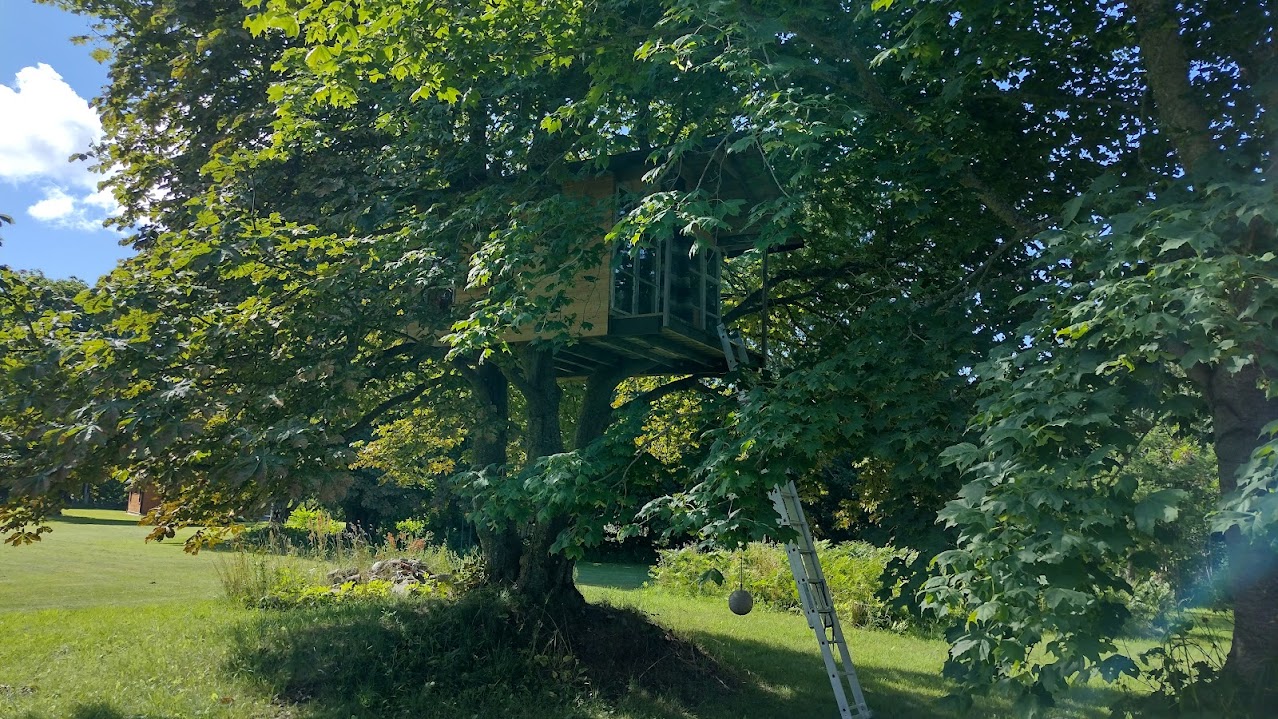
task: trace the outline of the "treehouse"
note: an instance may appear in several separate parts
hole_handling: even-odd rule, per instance
[[[710,235],[696,238],[677,233],[655,247],[601,247],[599,264],[577,273],[570,285],[568,303],[556,314],[510,334],[506,341],[519,344],[544,335],[537,330],[552,323],[567,328],[574,341],[556,351],[556,367],[559,377],[583,377],[600,368],[630,362],[644,374],[723,374],[749,355],[738,336],[723,326],[723,261],[754,248],[758,229],[747,226],[743,217]],[[645,151],[611,157],[606,170],[595,176],[567,184],[564,191],[594,198],[604,215],[600,226],[609,229],[635,199],[660,189],[713,188],[713,199],[724,201],[741,200],[746,208],[777,197],[776,185],[761,158],[715,152],[695,153],[684,159],[676,176],[663,178],[658,188],[644,183],[643,176],[650,168]],[[787,251],[801,246],[796,242],[769,251]]]

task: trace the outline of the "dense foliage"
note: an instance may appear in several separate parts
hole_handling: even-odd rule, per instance
[[[614,533],[665,532],[734,541],[775,532],[765,490],[789,474],[819,497],[825,477],[855,470],[857,501],[843,515],[889,540],[939,542],[929,520],[940,507],[953,547],[937,556],[922,600],[953,623],[950,672],[968,692],[1000,688],[1033,714],[1076,680],[1138,671],[1111,640],[1125,623],[1132,572],[1167,571],[1157,552],[1182,516],[1208,509],[1198,485],[1149,486],[1123,468],[1155,425],[1209,430],[1222,502],[1211,516],[1229,546],[1228,596],[1238,626],[1224,675],[1255,690],[1278,661],[1275,464],[1278,208],[1272,181],[1278,77],[1273,8],[1267,0],[996,2],[989,0],[876,0],[868,3],[666,0],[423,2],[416,0],[220,0],[214,3],[59,0],[99,18],[113,61],[99,159],[123,168],[112,182],[141,252],[69,308],[5,315],[4,337],[32,350],[6,356],[0,388],[21,399],[22,432],[6,429],[5,457],[16,479],[0,523],[12,542],[37,538],[41,521],[76,484],[124,471],[163,490],[155,534],[307,496],[333,500],[352,484],[352,462],[397,471],[412,456],[428,471],[405,473],[464,499],[496,581],[550,597],[572,584],[570,556]],[[666,381],[619,406],[617,388],[642,366],[612,367],[573,387],[554,380],[554,353],[571,342],[566,283],[597,259],[598,208],[561,190],[624,151],[647,151],[655,179],[706,148],[763,162],[777,192],[754,205],[713,201],[714,171],[693,186],[659,188],[613,222],[607,238],[628,248],[747,221],[758,230],[757,248],[728,265],[726,317],[770,355],[768,371]],[[692,440],[673,451],[650,440],[661,427]],[[536,324],[542,341],[508,345],[509,332]],[[697,412],[661,404],[687,389]],[[798,238],[801,251],[763,254]],[[466,471],[444,477],[445,458]],[[451,303],[454,288],[479,299]]]
[[[752,543],[736,551],[701,551],[694,547],[661,551],[653,573],[653,586],[681,595],[726,597],[733,589],[742,588],[750,592],[756,605],[782,611],[801,612],[798,594],[783,545],[773,543]],[[833,543],[819,542],[816,549],[841,621],[850,626],[892,627],[903,628],[907,618],[894,615],[880,594],[887,564],[895,556],[902,554],[901,550],[877,547],[861,542]]]

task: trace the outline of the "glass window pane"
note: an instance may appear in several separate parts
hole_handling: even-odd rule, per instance
[[[634,284],[633,277],[628,274],[618,274],[614,288],[613,310],[618,313],[631,314],[634,312],[633,304],[634,300]]]
[[[658,280],[657,254],[655,250],[651,248],[640,248],[638,251],[638,266],[637,277],[642,280],[657,284]]]
[[[655,311],[657,293],[654,285],[641,281],[638,285],[638,314],[654,313]]]

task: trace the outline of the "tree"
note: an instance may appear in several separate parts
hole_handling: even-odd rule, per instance
[[[1267,376],[1275,362],[1273,335],[1274,188],[1265,178],[1273,163],[1273,20],[1263,3],[1200,3],[1188,8],[1155,0],[1111,7],[1073,7],[1086,21],[1065,23],[1068,6],[1026,12],[1056,16],[1046,27],[1097,27],[1086,44],[1113,48],[1112,59],[1085,76],[1094,88],[1111,88],[1116,101],[1107,112],[1127,122],[1126,142],[1116,132],[1106,150],[1113,155],[1089,192],[1066,204],[1057,229],[1041,236],[1040,283],[1022,298],[1037,308],[1036,316],[1014,335],[1025,340],[1008,344],[976,370],[988,395],[974,426],[982,432],[978,445],[958,446],[951,454],[973,476],[942,517],[961,532],[960,548],[937,557],[940,574],[929,586],[929,601],[956,616],[953,670],[969,684],[997,683],[1020,694],[1027,708],[1061,691],[1068,679],[1098,671],[1108,677],[1137,669],[1109,640],[1124,615],[1112,592],[1125,587],[1106,567],[1133,551],[1134,535],[1152,532],[1156,522],[1175,516],[1175,491],[1137,498],[1134,483],[1104,479],[1159,419],[1211,420],[1224,504],[1217,527],[1227,528],[1236,634],[1224,671],[1228,679],[1262,695],[1275,658],[1274,585],[1270,505],[1273,486],[1267,428],[1278,416]],[[912,24],[942,33],[981,17],[980,5],[954,5],[962,20],[919,11]],[[1097,96],[1081,93],[1070,117],[1084,117]],[[1051,659],[1034,658],[1028,649],[1042,642]],[[962,45],[984,64],[994,64],[980,48]]]
[[[813,476],[836,456],[874,464],[900,488],[899,509],[921,512],[958,490],[944,514],[960,544],[938,556],[926,602],[955,618],[950,672],[973,688],[997,684],[1016,693],[1028,710],[1085,673],[1132,670],[1107,638],[1121,621],[1122,581],[1110,572],[1172,511],[1176,492],[1142,496],[1113,469],[1150,426],[1167,419],[1211,420],[1235,571],[1236,636],[1227,671],[1244,685],[1259,686],[1273,640],[1269,533],[1273,518],[1272,451],[1260,433],[1272,421],[1273,301],[1273,19],[1266,3],[888,1],[858,6],[819,2],[421,2],[410,0],[268,2],[196,12],[177,2],[154,14],[117,2],[83,0],[82,7],[110,18],[125,63],[107,124],[109,135],[130,138],[125,198],[142,218],[153,204],[162,222],[139,236],[143,257],[113,280],[113,309],[83,377],[128,376],[129,416],[159,439],[115,449],[110,462],[145,467],[183,491],[164,521],[181,521],[246,500],[265,486],[341,485],[351,433],[438,383],[463,382],[476,408],[466,477],[494,577],[551,597],[567,586],[570,564],[546,553],[588,538],[596,515],[629,511],[605,491],[634,446],[606,440],[617,382],[644,369],[627,366],[585,382],[575,422],[564,422],[563,388],[551,372],[555,352],[573,341],[565,328],[520,349],[501,341],[514,328],[551,317],[565,305],[564,284],[590,256],[598,209],[562,193],[563,185],[614,153],[651,150],[654,178],[696,149],[751,154],[764,159],[782,196],[743,207],[719,202],[701,185],[653,193],[613,226],[609,238],[636,246],[742,219],[760,226],[758,251],[803,237],[803,251],[768,257],[773,297],[757,290],[764,263],[759,252],[735,264],[742,288],[728,312],[772,355],[776,372],[733,377],[689,490],[648,505],[644,516],[720,535],[771,529],[764,491],[785,473]],[[184,99],[215,91],[221,80],[246,93],[182,119]],[[458,281],[484,296],[464,307],[441,307],[440,294]],[[148,199],[142,190],[157,176],[172,177],[169,196]],[[79,388],[76,396],[117,397],[125,390],[108,383]],[[132,42],[131,29],[165,33],[155,50]],[[53,408],[48,417],[101,417],[105,400],[84,412]],[[178,129],[174,145],[157,136],[149,112]]]
[[[570,560],[549,551],[569,530],[571,508],[594,512],[579,496],[539,502],[556,482],[546,462],[565,451],[553,352],[571,339],[565,332],[509,353],[502,338],[508,330],[552,314],[566,302],[562,285],[591,254],[598,225],[593,205],[562,193],[571,157],[541,125],[562,94],[587,92],[586,77],[532,55],[528,38],[510,37],[501,61],[546,70],[514,85],[500,67],[475,69],[488,101],[458,105],[454,96],[409,102],[419,85],[400,69],[386,68],[387,81],[352,96],[323,86],[314,71],[326,69],[323,53],[280,34],[255,37],[244,28],[262,29],[238,3],[192,6],[178,2],[148,6],[97,0],[62,4],[97,16],[113,53],[112,88],[101,102],[108,138],[98,150],[102,163],[124,165],[112,183],[126,209],[123,221],[141,223],[135,242],[140,252],[102,282],[86,304],[95,326],[57,344],[57,362],[72,377],[62,391],[38,393],[44,442],[23,451],[22,470],[43,480],[38,491],[19,493],[8,529],[20,533],[41,520],[45,498],[71,477],[122,471],[157,488],[166,500],[151,517],[158,538],[187,523],[226,525],[232,517],[285,496],[335,497],[350,483],[351,443],[400,406],[429,402],[460,384],[475,406],[468,438],[477,519],[492,581],[512,584],[536,598],[573,601]],[[644,367],[627,365],[598,373],[584,383],[573,440],[584,451],[609,427],[616,384]],[[486,290],[483,300],[459,308],[442,301],[468,270]],[[509,463],[511,384],[522,402],[521,463]],[[527,18],[509,13],[496,19],[498,29]],[[194,547],[221,534],[212,528],[195,536]],[[566,12],[563,22],[587,28],[587,19]],[[647,138],[616,132],[633,147]],[[438,29],[451,20],[428,18]]]
[[[6,265],[0,265],[0,476],[17,476],[24,454],[41,440],[42,417],[27,391],[30,386],[49,382],[55,385],[66,377],[57,361],[57,348],[62,341],[85,328],[85,318],[77,299],[86,287],[79,279],[51,280],[37,272],[15,271]],[[0,530],[6,534],[6,542],[16,545],[38,540],[44,526],[32,532],[8,530],[21,529],[31,519],[55,511],[64,497],[37,496],[28,507],[0,508]],[[37,485],[0,486],[0,499],[8,499],[10,491],[29,492],[44,496],[52,487]],[[0,215],[0,224],[12,223],[11,217]]]

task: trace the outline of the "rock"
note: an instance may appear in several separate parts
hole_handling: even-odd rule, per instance
[[[395,583],[391,589],[391,593],[397,595],[405,596],[413,592],[420,582],[413,580],[403,580]]]
[[[424,580],[424,569],[420,561],[402,558],[397,558],[378,561],[370,568],[370,577],[374,579],[380,579],[394,582],[411,580],[420,582]]]
[[[347,568],[338,568],[330,571],[327,575],[327,579],[331,585],[340,585],[350,581],[361,582],[361,571],[356,567],[349,567]]]

